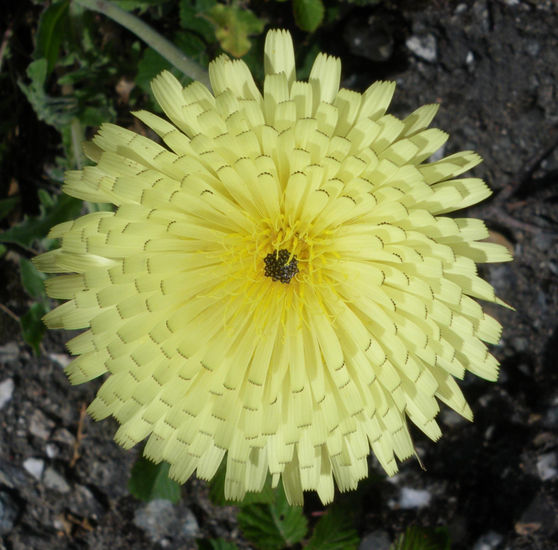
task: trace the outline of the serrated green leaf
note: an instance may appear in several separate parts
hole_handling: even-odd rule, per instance
[[[307,545],[305,546],[305,550],[354,550],[358,548],[360,540],[353,524],[353,519],[349,511],[339,506],[333,505],[319,520],[314,528],[312,535]]]
[[[239,550],[236,544],[228,542],[221,538],[216,539],[201,539],[197,541],[198,550]]]
[[[19,201],[19,197],[8,197],[0,200],[0,220],[7,216],[15,207]]]
[[[210,10],[216,4],[215,0],[211,0],[203,3],[198,0],[180,0],[179,9],[180,25],[182,29],[194,32],[201,36],[208,43],[215,42],[215,34],[213,25],[204,16],[204,12]]]
[[[35,50],[33,55],[35,59],[45,58],[47,61],[47,74],[51,73],[55,66],[59,55],[60,47],[66,26],[66,21],[68,14],[69,0],[63,0],[52,4],[44,11],[40,17],[37,33],[37,40]]]
[[[59,223],[76,217],[79,215],[82,205],[81,201],[64,194],[51,199],[53,204],[49,206],[42,202],[41,207],[41,215],[34,217],[30,217],[26,219],[20,224],[9,229],[0,234],[0,242],[16,243],[25,248],[29,248],[34,241],[42,239],[46,237],[51,227]],[[42,198],[47,194],[44,192]]]
[[[451,543],[448,531],[444,528],[425,528],[413,525],[408,527],[404,534],[400,535],[396,542],[391,546],[390,550],[451,550]]]
[[[223,50],[236,57],[241,57],[250,50],[251,43],[248,37],[254,34],[258,34],[262,32],[264,27],[264,21],[259,19],[254,13],[245,7],[231,5],[217,4],[207,12],[207,17],[215,26],[215,35]]]
[[[168,463],[162,462],[156,465],[142,456],[138,458],[131,470],[131,475],[128,484],[128,488],[131,494],[140,500],[145,501],[150,501],[156,499],[165,499],[176,503],[180,498],[180,485],[168,477],[169,467]]]
[[[302,540],[307,532],[307,522],[301,507],[291,506],[287,501],[282,485],[274,493],[274,501],[269,504],[252,504],[243,506],[238,515],[237,519],[244,536],[254,543],[256,547],[262,550],[278,550],[292,545]]]
[[[297,26],[303,30],[309,32],[314,32],[318,27],[322,21],[324,16],[324,6],[322,0],[293,0],[293,13]]]
[[[213,504],[220,506],[228,505],[241,506],[259,503],[269,503],[273,502],[274,496],[274,491],[271,487],[271,478],[268,476],[261,492],[256,493],[252,492],[247,493],[242,501],[235,501],[227,500],[224,495],[224,491],[226,472],[226,461],[223,461],[219,467],[216,473],[209,483],[209,495]]]
[[[35,267],[32,262],[22,257],[19,264],[20,266],[20,274],[23,287],[30,296],[38,300],[45,297],[44,280],[46,277],[43,273],[39,272]]]
[[[42,317],[47,313],[47,307],[41,302],[37,302],[32,305],[26,314],[20,318],[20,322],[22,330],[22,335],[25,342],[31,346],[36,354],[39,354],[40,350],[40,344],[46,329],[45,325],[42,321]]]
[[[38,118],[59,129],[70,123],[76,111],[77,106],[77,102],[75,98],[54,98],[47,95],[44,89],[44,85],[46,80],[48,63],[44,57],[29,64],[27,68],[27,75],[31,82],[28,85],[18,80],[18,85],[33,108]]]

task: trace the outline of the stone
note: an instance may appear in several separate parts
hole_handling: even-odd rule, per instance
[[[19,357],[19,348],[15,342],[8,342],[0,347],[0,363],[6,363],[14,360]]]
[[[387,532],[382,530],[376,530],[362,538],[359,545],[358,550],[390,550],[391,546],[391,541],[389,536]]]
[[[57,491],[61,493],[67,493],[70,491],[70,487],[66,480],[57,472],[51,467],[48,467],[44,473],[43,482],[46,487],[53,490]]]
[[[169,539],[192,538],[196,537],[199,533],[199,528],[197,520],[191,511],[185,507],[179,507],[167,500],[161,499],[154,499],[143,506],[136,511],[134,517],[133,522],[136,526],[144,531],[153,542],[166,546],[169,544]]]
[[[37,458],[27,458],[23,463],[23,468],[33,477],[37,480],[40,480],[44,470],[44,460]]]
[[[431,500],[431,494],[426,490],[415,489],[407,487],[402,487],[399,497],[399,508],[404,509],[408,509],[421,508],[429,505]]]
[[[55,425],[53,421],[47,418],[42,411],[36,409],[32,414],[29,423],[29,432],[33,435],[41,439],[45,440],[49,438],[51,432]]]
[[[557,458],[556,453],[547,453],[539,456],[536,465],[538,474],[541,480],[545,481],[556,478],[558,475],[557,462]]]
[[[435,36],[430,33],[423,35],[413,35],[406,40],[406,46],[415,56],[429,62],[434,62],[437,58],[437,45]]]
[[[473,550],[493,550],[499,546],[503,539],[502,535],[493,531],[491,531],[481,536],[473,546]]]
[[[13,528],[19,512],[19,506],[13,497],[8,493],[4,491],[0,491],[0,535],[5,535],[11,532]]]
[[[103,506],[101,504],[96,498],[90,489],[82,485],[76,485],[71,493],[66,500],[66,505],[69,511],[76,516],[90,518],[95,520],[101,517],[104,512]]]
[[[11,400],[13,393],[14,387],[14,383],[12,378],[7,378],[0,383],[0,410]]]

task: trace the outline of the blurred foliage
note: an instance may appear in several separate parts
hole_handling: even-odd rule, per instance
[[[412,525],[408,527],[404,534],[400,535],[397,540],[392,546],[390,550],[451,550],[450,538],[447,529],[442,527],[436,528],[426,528]]]
[[[143,501],[148,501],[156,499],[165,499],[176,503],[180,498],[180,486],[168,477],[169,467],[168,463],[164,462],[156,464],[141,456],[135,463],[131,471],[130,478],[128,484],[128,489],[133,496]]]
[[[71,0],[35,1],[29,4],[23,3],[7,17],[8,24],[0,51],[0,85],[3,91],[0,101],[0,165],[2,181],[0,200],[0,255],[5,263],[16,262],[19,269],[21,285],[29,299],[28,309],[18,313],[24,340],[39,354],[45,329],[41,319],[51,305],[44,291],[44,274],[37,271],[28,258],[58,245],[46,236],[51,226],[108,206],[85,203],[61,193],[59,185],[66,170],[80,168],[86,163],[80,144],[92,135],[103,121],[114,122],[141,132],[141,128],[128,113],[141,108],[161,112],[151,93],[150,81],[164,69],[171,70],[185,85],[190,81],[152,48],[102,15],[88,11]],[[244,59],[258,81],[263,79],[262,49],[266,28],[285,27],[302,36],[296,49],[298,78],[306,79],[316,54],[325,48],[320,42],[320,28],[339,19],[347,7],[377,4],[381,0],[229,0],[114,0],[121,9],[133,12],[162,33],[190,58],[204,67],[221,52]],[[338,503],[311,515],[302,508],[288,506],[282,486],[272,489],[269,478],[262,493],[249,493],[241,503],[228,502],[224,496],[225,471],[222,465],[210,485],[210,497],[215,505],[235,505],[238,509],[238,523],[243,535],[254,547],[263,549],[304,548],[311,550],[355,550],[359,543],[353,512],[362,508],[359,500],[348,506]],[[168,477],[168,463],[156,465],[141,457],[132,469],[129,484],[131,494],[144,501],[161,498],[176,502],[180,497],[180,486]],[[450,550],[446,531],[411,527],[393,544],[393,550]],[[234,550],[236,545],[223,539],[198,540],[198,548],[205,550]]]

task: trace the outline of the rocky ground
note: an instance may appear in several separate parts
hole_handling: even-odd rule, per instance
[[[332,36],[330,52],[343,57],[345,86],[360,89],[375,78],[396,79],[398,86],[392,111],[400,116],[427,102],[441,103],[436,125],[452,134],[445,153],[463,149],[476,149],[486,161],[474,171],[496,191],[494,198],[471,210],[471,214],[486,219],[495,239],[507,245],[516,255],[513,263],[483,268],[483,273],[515,311],[488,305],[487,309],[505,325],[502,342],[494,351],[502,364],[500,381],[494,385],[471,377],[464,380],[464,388],[476,418],[472,425],[445,409],[441,416],[445,436],[435,444],[416,434],[416,443],[425,471],[414,460],[403,464],[399,476],[364,483],[360,493],[358,523],[362,550],[386,550],[396,534],[410,524],[449,527],[453,550],[558,550],[558,205],[558,5],[553,0],[449,0],[411,1],[395,3],[384,2],[375,7],[352,7],[337,25],[322,30]],[[95,423],[83,414],[98,384],[71,388],[61,369],[69,360],[62,346],[68,335],[51,334],[44,340],[44,353],[38,358],[22,342],[17,324],[6,312],[0,314],[0,549],[23,550],[133,548],[195,549],[194,536],[223,536],[248,548],[239,535],[232,509],[211,506],[204,483],[189,481],[177,506],[159,500],[146,505],[130,496],[126,485],[136,453],[121,450],[111,439],[116,427],[110,422]],[[12,311],[23,315],[27,306],[16,269],[7,256],[0,271],[0,301]]]

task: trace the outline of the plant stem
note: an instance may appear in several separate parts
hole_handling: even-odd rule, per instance
[[[123,10],[107,0],[74,0],[75,3],[93,11],[99,12],[115,21],[132,32],[166,59],[175,67],[189,77],[202,83],[210,87],[209,79],[207,71],[186,56],[173,44],[158,33],[148,25],[134,15]]]

